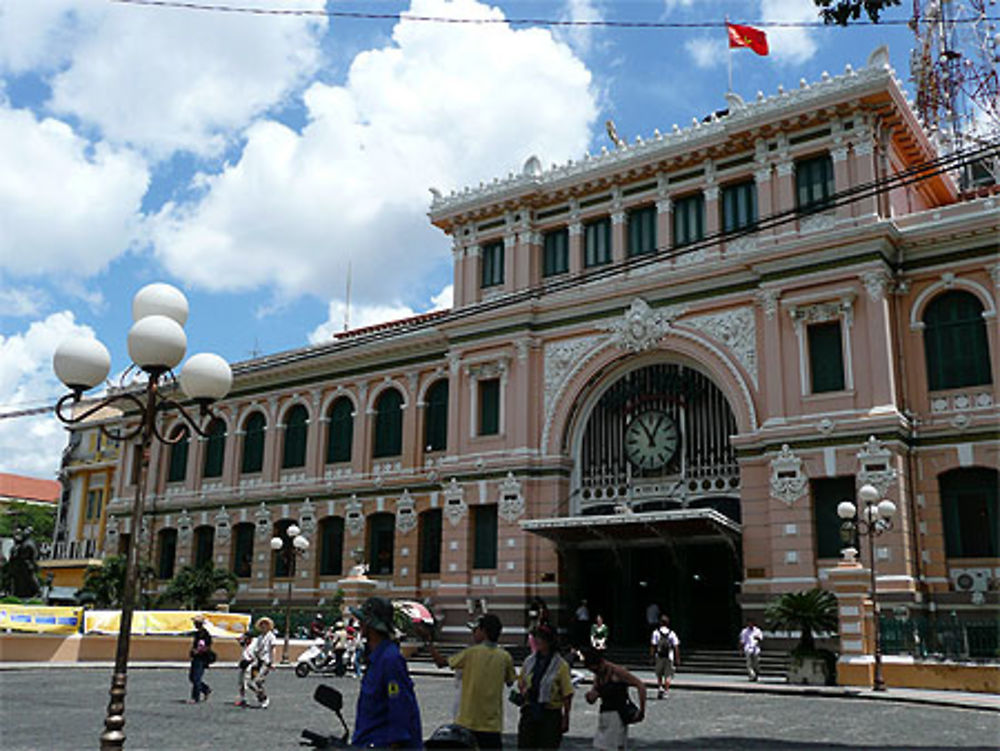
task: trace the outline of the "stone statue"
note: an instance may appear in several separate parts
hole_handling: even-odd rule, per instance
[[[355,565],[351,567],[348,574],[348,578],[355,579],[363,579],[367,578],[368,569],[368,565],[365,561],[365,552],[363,548],[356,548],[351,551],[351,558],[355,561]]]
[[[7,565],[10,579],[11,594],[22,599],[29,599],[41,596],[41,587],[38,577],[38,548],[31,536],[32,532],[32,527],[22,528],[18,527],[13,537],[14,542]]]

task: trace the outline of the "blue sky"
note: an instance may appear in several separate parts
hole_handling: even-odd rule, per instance
[[[190,297],[189,352],[214,351],[233,361],[325,340],[342,326],[346,269],[352,265],[352,324],[360,325],[449,305],[451,272],[449,241],[426,221],[431,186],[446,191],[518,170],[533,153],[547,166],[608,145],[603,122],[610,117],[626,140],[687,123],[725,105],[725,32],[718,30],[553,29],[529,24],[464,25],[310,17],[255,16],[140,7],[97,0],[0,0],[0,412],[51,402],[61,393],[50,367],[53,348],[66,336],[97,335],[113,353],[113,373],[125,368],[131,297],[145,282],[168,280]],[[665,0],[478,3],[473,0],[412,0],[408,2],[348,2],[313,0],[239,0],[238,5],[469,17],[695,21],[803,21],[817,18],[811,0]],[[746,98],[863,64],[874,47],[887,42],[896,71],[905,79],[912,37],[905,26],[769,30],[772,54],[765,59],[743,49],[734,53],[734,88]],[[52,477],[65,439],[52,417],[0,420],[0,470]]]

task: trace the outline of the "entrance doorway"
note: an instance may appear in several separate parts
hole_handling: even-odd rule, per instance
[[[587,600],[591,617],[602,616],[610,628],[610,640],[614,646],[641,646],[647,643],[650,635],[646,619],[647,606],[655,602],[671,619],[671,625],[686,646],[693,647],[729,647],[734,645],[740,622],[740,611],[735,598],[740,571],[731,542],[721,540],[676,545],[612,543],[599,547],[563,548],[565,584],[563,591],[564,601],[571,613],[582,598]]]

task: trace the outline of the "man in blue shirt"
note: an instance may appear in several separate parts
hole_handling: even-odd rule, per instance
[[[422,735],[420,715],[412,681],[408,673],[405,661],[391,635],[393,631],[393,605],[382,597],[369,597],[359,609],[352,608],[351,612],[359,619],[368,647],[368,667],[362,682],[356,710],[355,728],[352,743],[355,747],[417,749],[422,748]]]

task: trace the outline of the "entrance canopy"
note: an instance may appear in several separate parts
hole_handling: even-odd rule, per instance
[[[670,544],[718,541],[720,537],[729,542],[737,542],[741,535],[741,526],[717,510],[710,508],[678,509],[648,512],[630,512],[602,515],[562,517],[524,520],[519,523],[522,529],[540,535],[566,547],[586,547],[611,543],[629,545]]]

